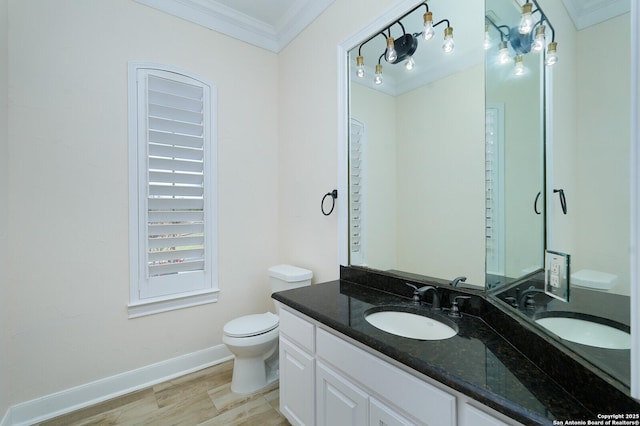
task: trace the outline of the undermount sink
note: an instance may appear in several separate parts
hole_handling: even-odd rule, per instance
[[[393,310],[372,310],[365,314],[365,319],[368,323],[377,328],[388,333],[403,337],[420,340],[441,340],[451,338],[457,334],[457,330],[455,323],[447,324],[431,317],[409,312]]]
[[[558,313],[538,318],[535,322],[563,339],[572,342],[594,347],[609,349],[630,349],[631,345],[631,336],[624,325],[619,324],[589,315],[568,313]]]

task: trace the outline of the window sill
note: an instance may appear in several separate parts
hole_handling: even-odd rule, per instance
[[[215,289],[204,292],[200,292],[177,296],[169,298],[158,298],[135,302],[128,305],[128,311],[129,319],[175,310],[217,302],[219,290]]]

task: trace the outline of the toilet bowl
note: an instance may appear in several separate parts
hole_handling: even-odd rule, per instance
[[[233,393],[246,394],[255,392],[266,387],[278,379],[278,358],[279,316],[270,312],[247,315],[231,320],[223,326],[223,342],[234,355],[234,363],[231,387]],[[311,271],[289,265],[277,265],[269,269],[271,289],[273,292],[310,285],[312,275]],[[279,308],[276,302],[275,309],[277,314]]]

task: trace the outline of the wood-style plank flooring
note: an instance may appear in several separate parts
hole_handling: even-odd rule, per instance
[[[251,395],[240,395],[232,393],[230,389],[233,361],[229,361],[224,363],[147,388],[39,423],[40,426],[131,425],[178,425],[182,426],[195,425],[212,426],[253,425],[257,426],[276,425],[290,425],[279,411],[279,396],[277,384]]]

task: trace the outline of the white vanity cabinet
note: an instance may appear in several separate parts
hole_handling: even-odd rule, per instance
[[[314,399],[315,391],[315,326],[307,321],[281,309],[279,317],[280,336],[279,341],[279,376],[280,410],[292,425],[305,426],[315,425],[315,403]]]
[[[296,312],[280,308],[280,409],[292,425],[333,426],[337,425],[366,426],[404,426],[417,425],[440,426],[489,426],[520,425],[505,416],[472,400],[468,397],[428,378],[416,376],[394,365],[356,343],[351,343],[348,338]]]
[[[349,380],[321,361],[318,361],[316,367],[316,393],[315,397],[317,413],[316,417],[318,426],[330,426],[346,424],[357,426],[368,426],[369,402],[369,395]]]

